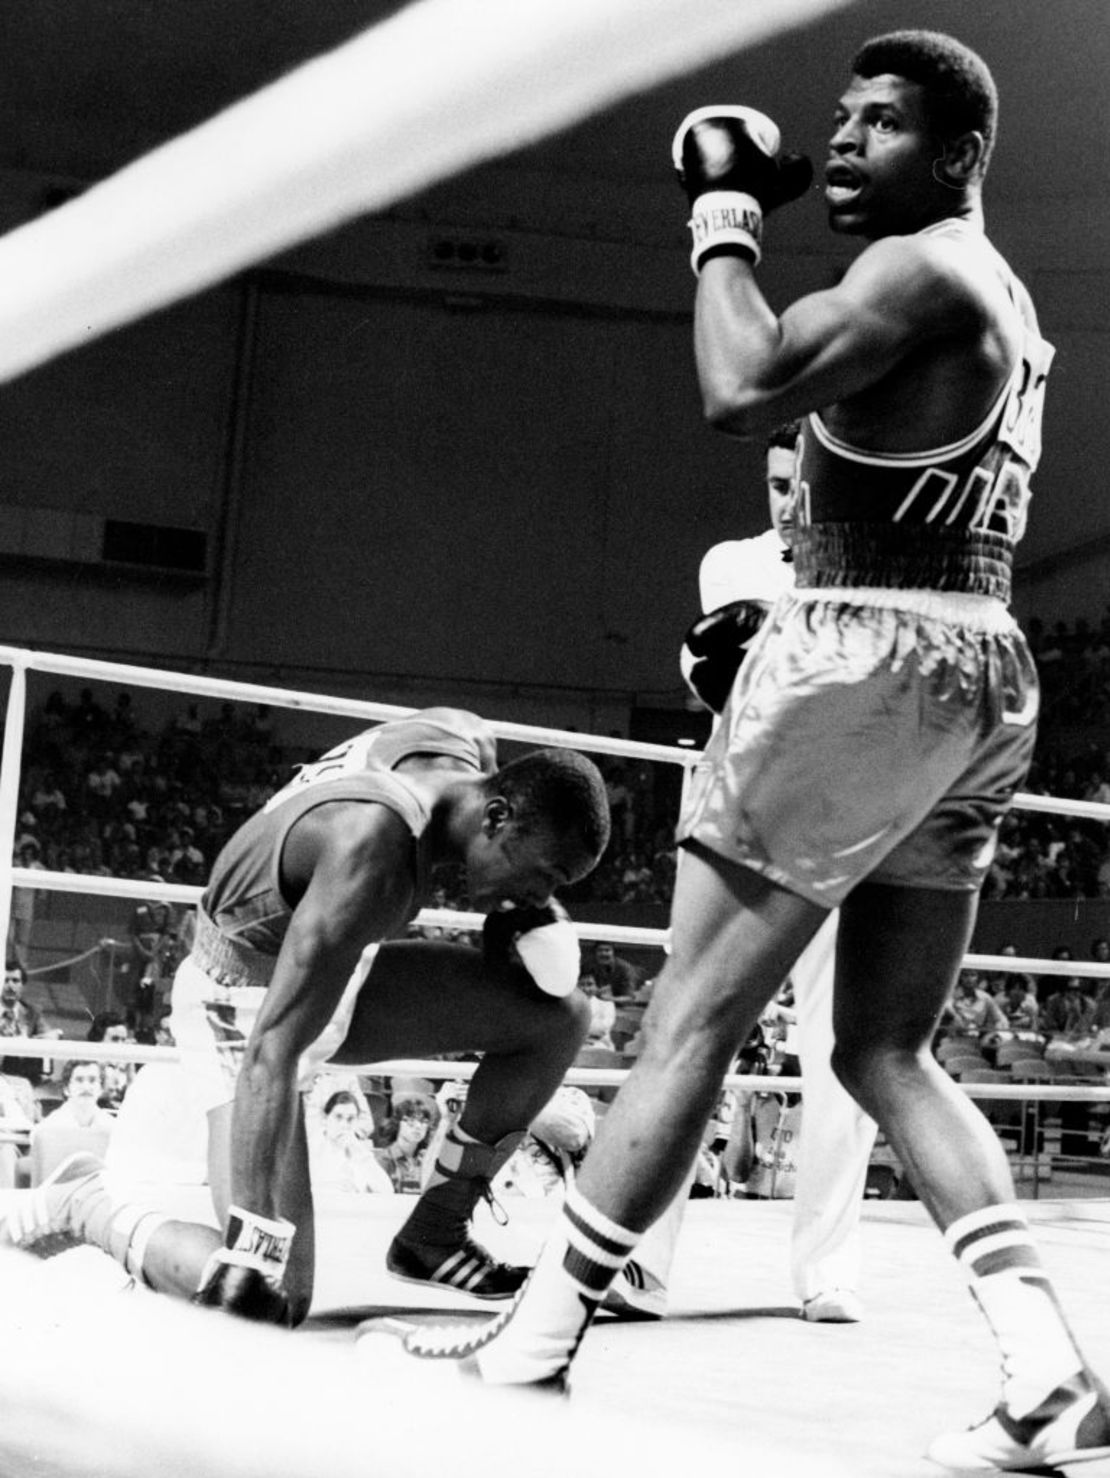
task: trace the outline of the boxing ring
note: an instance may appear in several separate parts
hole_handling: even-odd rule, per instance
[[[12,1253],[0,1259],[0,1303],[15,1333],[0,1352],[0,1394],[18,1394],[17,1423],[0,1423],[0,1467],[6,1455],[52,1478],[145,1478],[150,1471],[263,1478],[314,1478],[324,1429],[331,1474],[424,1474],[441,1463],[462,1475],[513,1470],[524,1442],[528,1466],[541,1475],[567,1466],[599,1476],[619,1460],[649,1474],[670,1472],[681,1462],[732,1463],[741,1455],[757,1473],[892,1478],[935,1472],[917,1456],[934,1430],[970,1418],[969,1401],[990,1404],[982,1378],[992,1359],[971,1302],[932,1225],[916,1201],[868,1201],[863,1209],[865,1323],[817,1327],[799,1320],[786,1273],[791,1201],[692,1201],[676,1259],[669,1317],[660,1324],[627,1324],[601,1318],[576,1363],[576,1398],[563,1410],[527,1393],[470,1389],[448,1368],[408,1360],[390,1337],[357,1338],[362,1323],[386,1316],[476,1318],[475,1303],[450,1291],[401,1285],[383,1273],[385,1249],[405,1211],[396,1197],[323,1197],[318,1201],[318,1277],[312,1317],[295,1337],[223,1320],[214,1340],[209,1316],[145,1293],[122,1294],[115,1266],[89,1248],[41,1265]],[[12,867],[29,673],[350,718],[361,726],[414,711],[372,702],[2,646],[0,662],[11,673],[0,775],[0,914],[6,927],[12,886],[192,906],[201,894],[195,886]],[[1023,1201],[1077,1332],[1098,1366],[1110,1364],[1110,1199],[1042,1197],[1036,1151],[1031,1199]],[[498,739],[677,766],[687,777],[700,755],[687,749],[493,721]],[[480,1212],[477,1233],[496,1255],[513,1261],[534,1259],[557,1208],[554,1202],[513,1198],[507,1228]],[[136,1063],[176,1061],[173,1047],[16,1038],[4,1041],[12,1055]],[[1110,1102],[1110,1085],[962,1083],[970,1096],[1026,1104],[1039,1127],[1040,1104]],[[86,1388],[86,1359],[76,1335],[92,1322],[126,1381],[127,1404]],[[474,1064],[410,1059],[361,1065],[369,1075],[466,1080]],[[665,930],[575,921],[580,939],[665,948]],[[970,953],[970,967],[1056,976],[1076,973],[1076,962]],[[1110,807],[1021,794],[1018,808],[1110,822]],[[205,1186],[163,1187],[166,1208],[187,1219],[213,1219]],[[727,1086],[747,1091],[805,1092],[801,1078],[730,1075]],[[566,1082],[588,1089],[619,1087],[626,1068],[574,1067]],[[416,922],[461,930],[479,926],[479,914],[426,908]],[[366,1436],[361,1414],[369,1388],[390,1414],[390,1431]],[[902,1390],[928,1370],[929,1397],[907,1415]],[[141,1353],[154,1346],[175,1351],[168,1367],[177,1395],[165,1400],[166,1371]],[[308,1437],[301,1419],[273,1415],[303,1410],[308,1392],[314,1409]],[[1083,962],[1083,975],[1110,979],[1110,966]],[[430,1429],[423,1413],[430,1407],[451,1417]],[[508,1444],[504,1468],[488,1451]],[[1092,1464],[1093,1478],[1110,1473],[1110,1464]]]
[[[907,1478],[935,1471],[916,1456],[937,1429],[960,1425],[992,1405],[990,1342],[939,1239],[916,1202],[869,1202],[864,1209],[866,1322],[855,1326],[806,1325],[786,1291],[790,1202],[693,1202],[675,1266],[669,1318],[656,1325],[600,1320],[578,1359],[576,1398],[566,1405],[520,1392],[465,1386],[452,1369],[401,1359],[396,1342],[353,1337],[368,1315],[414,1308],[412,1292],[379,1271],[404,1203],[368,1195],[358,1207],[320,1204],[319,1283],[310,1321],[297,1335],[244,1325],[122,1287],[99,1253],[74,1265],[0,1254],[0,1472],[46,1478],[366,1478],[602,1475],[619,1466],[649,1478],[689,1467],[769,1478]],[[853,0],[488,0],[422,0],[0,241],[0,383],[286,248],[464,169],[557,131],[625,98]],[[350,718],[362,725],[411,712],[407,708],[2,646],[10,683],[0,764],[0,924],[6,937],[13,887],[192,906],[200,888],[12,867],[30,672]],[[1097,1199],[1029,1202],[1047,1262],[1094,1365],[1110,1369],[1110,1208]],[[699,756],[681,749],[494,722],[498,738],[691,768]],[[175,1061],[173,1048],[7,1038],[12,1055],[154,1063]],[[508,1228],[482,1222],[479,1233],[497,1256],[534,1258],[556,1207],[520,1201]],[[1107,1086],[961,1085],[991,1099],[1107,1101]],[[665,931],[578,922],[580,938],[662,948]],[[1074,974],[1075,963],[969,954],[969,966],[1048,975]],[[365,1072],[434,1078],[469,1076],[467,1064],[415,1061],[365,1064]],[[1110,808],[1022,795],[1019,807],[1109,820]],[[168,1210],[185,1217],[210,1218],[205,1187],[179,1187]],[[573,1068],[567,1081],[586,1087],[618,1087],[623,1069]],[[477,915],[426,909],[420,923],[470,929]],[[456,1308],[448,1291],[419,1289],[424,1309]],[[768,1078],[730,1077],[730,1087],[766,1089]],[[1085,977],[1110,979],[1110,966],[1083,963]],[[802,1091],[801,1080],[778,1076],[776,1089]]]

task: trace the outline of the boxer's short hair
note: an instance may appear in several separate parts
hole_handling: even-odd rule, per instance
[[[582,849],[596,862],[607,846],[610,832],[609,806],[603,778],[595,763],[576,751],[551,748],[538,750],[509,762],[487,781],[487,793],[503,795],[511,804],[522,831],[546,825],[581,842]]]
[[[985,172],[993,146],[997,126],[998,94],[994,79],[984,60],[967,46],[942,32],[904,29],[884,34],[866,41],[852,60],[851,69],[856,76],[870,78],[889,73],[920,85],[925,91],[928,122],[940,139],[949,140],[971,131],[979,131],[985,141],[980,170]]]

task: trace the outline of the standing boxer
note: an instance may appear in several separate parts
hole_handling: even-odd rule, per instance
[[[773,313],[757,283],[764,213],[803,193],[809,176],[797,159],[778,158],[778,129],[763,115],[735,105],[699,109],[679,129],[673,153],[692,208],[696,362],[707,419],[722,431],[748,438],[804,414],[794,546],[796,589],[781,599],[752,645],[697,774],[678,831],[686,852],[672,904],[672,952],[653,993],[643,1051],[606,1118],[555,1231],[518,1303],[474,1338],[410,1336],[413,1352],[471,1354],[488,1382],[560,1383],[611,1280],[686,1174],[733,1051],[830,910],[840,906],[834,1013],[837,1076],[881,1126],[965,1272],[999,1346],[1004,1380],[997,1409],[976,1428],[937,1439],[929,1454],[949,1467],[1021,1469],[1110,1454],[1110,1400],[1074,1344],[1019,1208],[1004,1152],[985,1118],[933,1060],[929,1042],[966,950],[999,824],[1032,756],[1038,700],[1034,663],[1008,608],[1013,552],[1024,528],[1050,358],[1027,293],[984,234],[981,192],[996,129],[996,88],[982,59],[948,36],[912,30],[878,37],[861,47],[837,106],[824,184],[831,227],[867,242],[839,284]]]
[[[602,778],[593,763],[573,751],[539,750],[497,769],[495,738],[473,713],[435,708],[367,730],[301,770],[230,838],[216,860],[199,908],[195,940],[174,981],[170,1026],[185,1067],[209,1110],[209,1184],[225,1235],[119,1200],[95,1160],[82,1156],[45,1186],[15,1199],[0,1238],[26,1248],[66,1234],[102,1247],[151,1286],[252,1318],[296,1324],[309,1312],[314,1266],[313,1209],[299,1080],[325,1061],[348,1064],[430,1053],[482,1051],[462,1118],[442,1146],[425,1190],[388,1251],[387,1268],[408,1281],[442,1283],[479,1297],[506,1298],[518,1289],[528,1270],[499,1264],[469,1237],[469,1217],[491,1178],[560,1082],[586,1033],[588,1006],[578,989],[578,938],[551,895],[591,871],[608,841],[608,807]],[[471,906],[488,912],[484,953],[462,945],[392,939],[428,900],[432,867],[447,860],[465,864]]]

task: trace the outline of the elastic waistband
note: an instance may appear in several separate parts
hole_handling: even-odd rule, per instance
[[[905,590],[865,586],[796,588],[784,600],[876,608],[903,612],[990,635],[1005,635],[1020,632],[1020,627],[1008,607],[996,598],[962,592],[913,589]]]
[[[274,957],[262,953],[222,933],[212,919],[198,906],[195,936],[190,951],[194,963],[215,982],[228,987],[245,986],[266,988],[270,984],[275,964]]]
[[[990,597],[1010,603],[1013,541],[999,532],[937,527],[932,524],[820,522],[796,528],[792,547],[797,584],[809,588],[869,588],[958,592]]]

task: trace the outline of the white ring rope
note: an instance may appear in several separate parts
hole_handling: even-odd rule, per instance
[[[14,868],[11,861],[16,831],[26,704],[27,672],[34,671],[227,700],[235,700],[372,722],[406,716],[416,709],[368,701],[6,646],[0,646],[0,664],[12,667],[0,770],[0,938],[7,935],[12,886],[146,900],[156,899],[193,905],[203,890],[188,885]],[[499,739],[552,747],[587,748],[592,753],[693,767],[699,754],[689,749],[521,724],[494,722],[492,726]],[[665,931],[618,928],[612,942],[651,944],[664,942]],[[475,915],[454,927],[475,927]],[[609,937],[586,933],[582,937]]]
[[[416,709],[343,697],[0,645],[0,664],[10,665],[21,692],[9,696],[0,786],[0,925],[7,929],[3,914],[4,868],[14,842],[25,707],[25,676],[30,670],[214,698],[245,701],[328,715],[352,717],[372,722],[409,715]],[[590,753],[675,764],[683,767],[684,781],[701,756],[697,750],[551,728],[493,721],[491,725],[499,738],[545,746],[576,748]],[[155,899],[192,905],[203,891],[195,886],[12,867],[6,883],[24,887],[144,900]],[[965,957],[969,967],[1050,975],[1110,976],[1110,967],[1091,962],[1059,961],[971,953]],[[1075,814],[1110,824],[1110,804],[1056,798],[1020,792],[1014,798],[1014,809],[1060,814]],[[616,943],[666,946],[667,930],[582,923],[576,925],[581,938],[604,938]],[[481,916],[459,912],[425,910],[419,922],[470,930],[480,926]]]
[[[0,1039],[5,1054],[118,1064],[175,1063],[181,1059],[177,1048],[128,1042],[93,1042],[74,1040],[11,1037]],[[1110,1100],[1110,1085],[1093,1081],[1086,1083],[1033,1084],[960,1082],[956,1084],[973,1097],[1058,1101],[1103,1102]],[[369,1076],[419,1078],[442,1082],[469,1081],[477,1070],[478,1063],[448,1061],[441,1059],[392,1059],[358,1064],[344,1064],[335,1070]],[[740,1091],[794,1093],[805,1092],[801,1076],[733,1073],[723,1078],[723,1086]],[[585,1088],[618,1086],[629,1076],[627,1068],[573,1066],[563,1078],[566,1084]]]
[[[0,787],[0,907],[0,921],[5,929],[10,886],[193,905],[204,890],[196,886],[21,868],[7,863],[5,889],[5,858],[10,858],[17,807],[27,671],[34,670],[224,699],[234,699],[372,721],[406,715],[415,709],[89,659],[0,646],[0,662],[13,666],[13,695],[9,699]],[[686,777],[701,755],[695,750],[495,721],[491,725],[499,738],[681,765]],[[6,1055],[137,1063],[178,1061],[176,1048],[129,1043],[94,1043],[48,1039],[12,1038],[2,1041]],[[963,963],[969,967],[1000,972],[1110,979],[1110,963],[968,953]],[[1110,1085],[959,1084],[972,1097],[1098,1102],[1110,1099]],[[666,946],[668,931],[662,929],[575,921],[578,937],[628,945]],[[432,1060],[366,1065],[358,1070],[385,1076],[419,1076],[434,1080],[470,1078],[475,1065]],[[1110,823],[1110,805],[1021,794],[1015,797],[1015,806],[1028,810],[1081,815]],[[800,1078],[731,1074],[725,1085],[753,1092],[801,1092]],[[425,909],[417,916],[419,924],[474,931],[483,923],[480,914],[448,909]],[[618,1086],[628,1075],[628,1068],[571,1068],[567,1083],[588,1087]]]
[[[0,244],[0,381],[125,323],[221,280],[236,271],[485,160],[522,148],[621,100],[797,24],[850,4],[848,0],[554,0],[423,0],[138,160],[66,205],[11,233]]]

